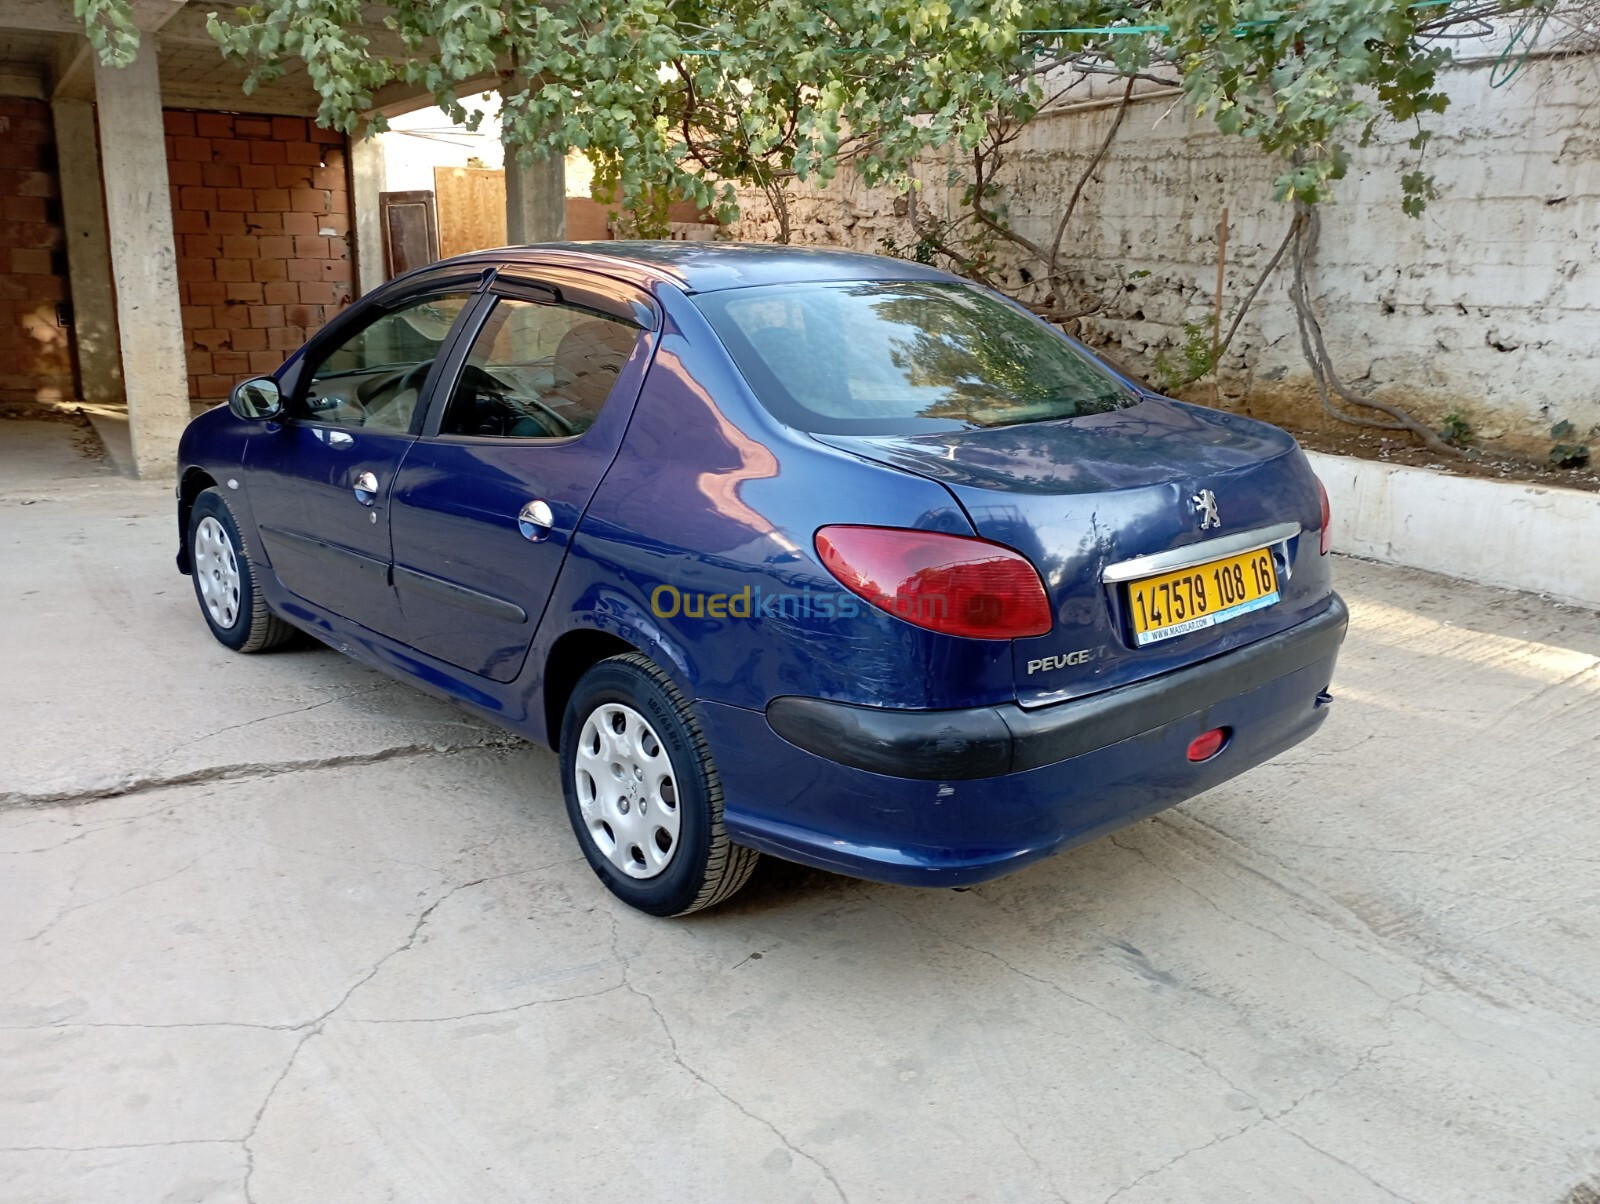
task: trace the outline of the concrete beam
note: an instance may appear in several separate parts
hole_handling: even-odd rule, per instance
[[[394,82],[377,89],[372,98],[372,104],[366,113],[394,117],[435,106],[435,99],[430,90],[414,84]],[[496,73],[464,81],[456,86],[456,94],[464,99],[500,90],[502,78]]]
[[[120,69],[94,62],[108,221],[117,299],[117,314],[134,457],[140,477],[172,477],[178,440],[189,418],[188,381],[163,126],[160,81],[154,48],[146,43],[133,63]]]
[[[54,99],[94,100],[93,49],[85,36],[59,38],[52,70],[50,94]]]
[[[565,163],[561,155],[553,154],[542,160],[536,159],[526,168],[518,165],[515,152],[507,147],[505,157],[505,171],[508,244],[513,245],[565,240],[566,236]]]
[[[0,0],[0,28],[33,32],[68,33],[82,33],[84,26],[82,20],[75,16],[72,5],[61,0]]]
[[[51,69],[48,96],[54,99],[73,99],[91,101],[95,99],[94,72],[95,53],[83,31],[83,22],[75,20],[66,36],[59,38]],[[144,36],[160,32],[160,42],[170,41],[167,30],[181,23],[179,17],[199,20],[202,33],[204,29],[205,12],[186,13],[184,4],[168,0],[136,0],[133,10],[135,22]],[[0,29],[7,24],[5,13],[15,0],[0,0]],[[167,101],[177,107],[177,102]]]
[[[193,84],[180,80],[163,80],[162,101],[165,107],[197,110],[290,116],[314,117],[319,107],[319,97],[309,90],[292,92],[276,87],[265,87],[250,95],[244,93],[242,83],[244,76],[241,71],[238,85],[224,84]]]
[[[203,45],[217,47],[207,28],[209,14],[216,10],[214,6],[202,5],[182,8],[161,25],[162,42],[166,44]],[[222,52],[217,48],[219,59]]]
[[[168,23],[185,11],[188,0],[131,0],[132,15],[135,24],[143,33],[153,33],[164,28]]]
[[[2,64],[0,68],[0,96],[29,99],[44,99],[49,95],[44,76],[42,72],[23,64]]]
[[[36,32],[61,33],[83,33],[84,21],[75,15],[72,4],[66,0],[0,0],[0,28]],[[132,0],[131,6],[134,23],[142,31],[152,33],[185,8],[185,0]]]
[[[73,333],[79,370],[80,394],[87,402],[118,403],[125,399],[110,252],[102,190],[100,158],[93,105],[81,100],[59,99],[52,104],[73,311]]]
[[[163,43],[216,47],[207,27],[209,15],[218,11],[225,24],[239,20],[230,9],[212,4],[179,4],[178,10],[160,25]],[[365,5],[360,23],[362,35],[366,38],[372,55],[400,58],[411,54],[402,37],[382,26],[383,18],[389,14],[390,5]]]

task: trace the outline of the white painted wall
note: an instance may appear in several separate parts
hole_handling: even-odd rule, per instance
[[[1316,280],[1331,351],[1347,380],[1433,417],[1459,408],[1481,436],[1549,446],[1548,426],[1568,418],[1583,431],[1600,422],[1600,132],[1596,122],[1600,59],[1531,60],[1508,88],[1492,88],[1490,58],[1454,66],[1443,77],[1454,104],[1427,124],[1435,133],[1425,161],[1444,193],[1418,221],[1401,213],[1399,177],[1415,165],[1404,131],[1388,130],[1376,145],[1355,152],[1354,167],[1325,211]],[[1169,96],[1136,104],[1068,233],[1078,267],[1110,300],[1103,314],[1089,321],[1088,336],[1149,365],[1156,351],[1180,346],[1184,320],[1210,322],[1216,270],[1215,228],[1224,205],[1232,215],[1225,309],[1242,299],[1286,229],[1290,212],[1269,198],[1276,167],[1241,139],[1224,137]],[[1027,132],[1004,182],[1012,215],[1023,232],[1040,238],[1107,129],[1115,111],[1103,106],[1040,120]],[[1224,363],[1225,391],[1306,395],[1310,384],[1281,278],[1259,298]],[[822,193],[800,194],[794,240],[879,251],[881,238],[914,241],[907,222],[893,212],[894,198],[845,177]],[[734,236],[770,240],[777,229],[759,196],[751,194]],[[947,164],[925,171],[929,201],[939,207]]]
[[[416,191],[434,189],[434,167],[466,167],[475,158],[482,167],[498,169],[504,165],[497,102],[485,102],[486,115],[478,131],[472,132],[457,126],[438,108],[422,109],[389,119],[389,131],[377,136],[384,146],[385,191]]]
[[[486,115],[475,133],[451,124],[450,118],[439,108],[429,108],[389,118],[389,130],[377,136],[383,146],[384,170],[384,191],[431,191],[434,187],[434,167],[464,167],[474,165],[492,169],[504,168],[498,97],[492,94],[474,101]],[[582,154],[571,154],[566,161],[566,196],[589,197],[593,169]]]
[[[1440,472],[1348,457],[1307,453],[1330,498],[1334,550],[1385,562],[1420,568],[1479,583],[1540,593],[1563,602],[1600,611],[1600,560],[1590,551],[1600,545],[1600,494],[1451,475]]]

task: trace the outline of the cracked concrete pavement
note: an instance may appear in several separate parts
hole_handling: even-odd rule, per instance
[[[1600,617],[1519,596],[1343,559],[1335,571],[1355,615],[1328,724],[1316,740],[1192,803],[1010,878],[967,892],[917,892],[854,882],[769,861],[732,905],[680,922],[632,914],[600,890],[568,834],[553,757],[322,649],[240,658],[213,644],[177,574],[168,495],[77,457],[59,424],[0,425],[0,1197],[9,1202],[749,1200],[948,1201],[1575,1201],[1600,1180],[1600,790]]]

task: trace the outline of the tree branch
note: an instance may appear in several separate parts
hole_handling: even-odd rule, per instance
[[[924,242],[938,254],[946,257],[962,274],[985,286],[995,287],[978,261],[950,245],[938,232],[927,226],[919,215],[917,190],[913,188],[906,193],[908,219],[919,240]]]
[[[1053,288],[1055,284],[1057,262],[1063,237],[1086,185],[1108,152],[1128,111],[1136,80],[1129,77],[1112,123],[1095,154],[1079,178],[1056,228],[1047,264]]]
[[[1051,262],[1040,245],[1020,234],[984,209],[983,198],[988,185],[1000,167],[1000,150],[1006,141],[994,137],[991,141],[991,150],[986,154],[981,146],[973,148],[974,179],[969,208],[981,225],[1025,250],[1048,269]]]
[[[1291,296],[1295,306],[1302,349],[1317,384],[1323,408],[1331,415],[1351,425],[1384,430],[1405,430],[1417,437],[1428,449],[1445,456],[1464,457],[1464,451],[1445,442],[1432,430],[1401,407],[1350,390],[1337,375],[1328,352],[1308,284],[1307,267],[1315,251],[1320,231],[1320,219],[1313,206],[1297,200],[1296,205],[1294,273]],[[1342,411],[1332,403],[1333,394],[1346,404],[1388,415],[1388,421]]]
[[[1250,307],[1281,260],[1285,252],[1300,230],[1301,222],[1300,214],[1296,214],[1291,220],[1286,234],[1235,315],[1226,336],[1217,348],[1216,355],[1217,361],[1226,352]],[[1215,361],[1212,370],[1216,371]]]

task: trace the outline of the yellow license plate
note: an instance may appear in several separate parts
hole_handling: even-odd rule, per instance
[[[1275,565],[1270,550],[1266,548],[1130,582],[1127,597],[1137,647],[1208,628],[1279,602]]]

